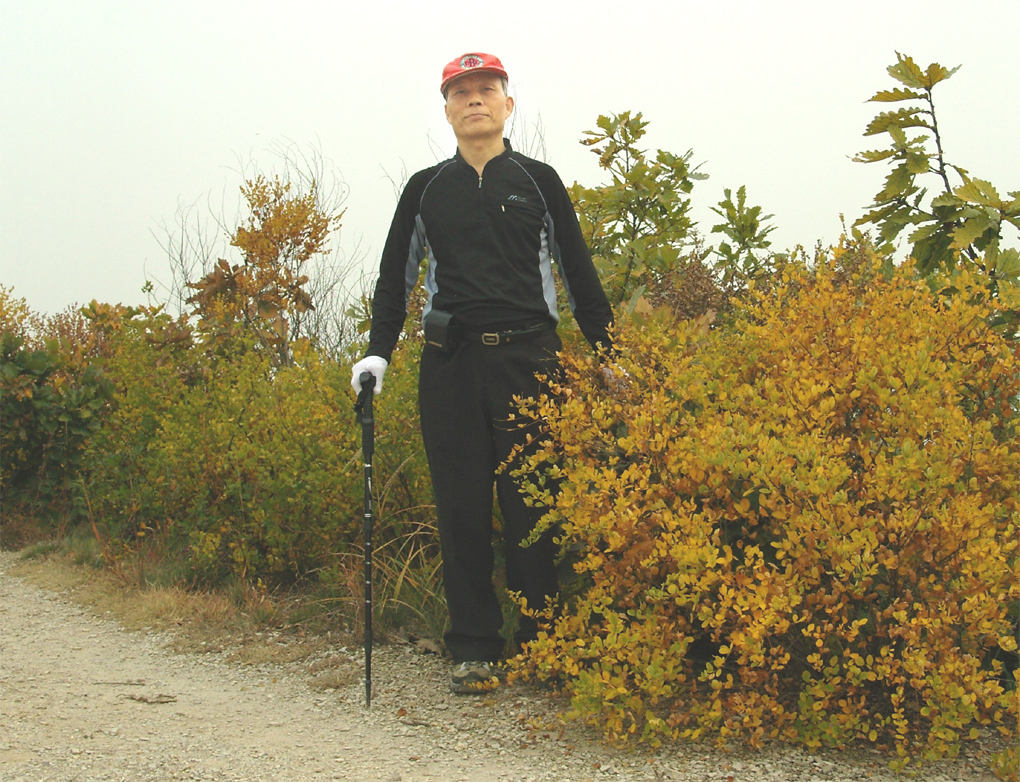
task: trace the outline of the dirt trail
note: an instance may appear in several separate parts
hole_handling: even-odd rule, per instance
[[[445,662],[398,646],[381,649],[373,659],[374,697],[371,710],[363,707],[363,683],[322,693],[307,686],[307,668],[241,666],[214,654],[174,654],[166,649],[167,635],[125,631],[114,622],[89,615],[62,595],[42,591],[6,574],[14,555],[0,552],[0,779],[10,782],[21,780],[204,780],[288,780],[469,781],[687,780],[698,782],[895,779],[878,757],[813,756],[787,749],[755,754],[727,755],[687,746],[660,752],[620,752],[601,746],[583,726],[561,726],[554,715],[563,706],[536,690],[517,686],[484,696],[454,696],[447,692]],[[994,780],[985,763],[960,761],[929,769],[922,780]]]

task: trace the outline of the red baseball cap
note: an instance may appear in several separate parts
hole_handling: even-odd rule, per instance
[[[455,59],[445,66],[442,77],[441,91],[445,98],[447,86],[455,79],[471,71],[492,72],[504,79],[509,79],[500,59],[493,55],[482,53],[467,53]]]

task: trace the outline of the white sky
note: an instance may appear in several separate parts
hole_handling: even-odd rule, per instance
[[[169,279],[161,225],[173,225],[179,204],[234,203],[243,162],[271,164],[274,143],[319,148],[350,188],[339,247],[373,270],[396,202],[389,176],[426,167],[455,149],[438,90],[442,66],[465,51],[490,51],[502,57],[522,118],[543,123],[547,157],[567,184],[603,182],[594,153],[576,143],[600,114],[640,110],[651,123],[645,146],[680,153],[690,149],[710,179],[694,188],[695,217],[707,235],[724,188],[747,186],[749,200],[775,215],[774,249],[837,240],[840,212],[852,223],[882,184],[886,168],[850,162],[855,151],[884,147],[883,137],[863,139],[863,128],[882,106],[865,102],[875,91],[895,86],[885,71],[900,50],[924,66],[933,61],[963,68],[935,92],[947,158],[1005,191],[1020,190],[1020,1],[1006,0],[874,0],[699,3],[664,0],[498,3],[292,0],[288,3],[211,0],[0,0],[0,282],[38,311],[52,313],[91,300],[140,304],[146,278]]]

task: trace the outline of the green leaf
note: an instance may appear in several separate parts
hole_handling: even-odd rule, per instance
[[[932,207],[951,207],[958,208],[962,206],[967,202],[960,198],[954,193],[943,193],[933,199],[931,203]]]
[[[988,181],[974,179],[955,189],[954,193],[959,197],[969,202],[996,208],[1001,208],[1005,206],[994,187]]]
[[[1009,280],[1015,280],[1020,277],[1020,251],[1010,248],[1000,252],[996,264],[995,270],[998,277]]]
[[[903,55],[897,52],[897,63],[888,67],[887,71],[892,77],[911,88],[918,89],[926,89],[925,75],[916,64],[911,57]]]
[[[921,174],[928,173],[930,169],[930,155],[922,150],[909,149],[906,153],[905,164],[908,170],[913,174]]]
[[[928,66],[925,76],[926,81],[929,89],[936,84],[949,78],[958,71],[961,66],[957,66],[951,69],[947,69],[937,63],[933,63]]]
[[[897,53],[898,62],[888,68],[889,74],[902,83],[915,89],[922,89],[930,92],[934,85],[951,77],[958,70],[960,66],[950,69],[945,68],[937,63],[931,63],[923,72],[911,57]]]
[[[878,224],[884,221],[890,215],[900,208],[899,203],[888,203],[862,215],[859,219],[855,221],[854,226],[873,224]]]
[[[898,88],[891,90],[884,90],[877,93],[868,101],[873,102],[893,102],[910,99],[920,99],[924,97],[924,94],[910,90],[906,90]]]
[[[882,220],[879,225],[879,233],[883,240],[890,242],[896,238],[905,227],[919,223],[920,219],[913,211],[906,207],[900,207],[894,211]]]
[[[891,112],[883,112],[878,115],[868,124],[864,136],[875,135],[887,131],[891,128],[897,128],[922,127],[931,129],[931,125],[925,120],[919,117],[922,111],[915,108],[906,108]]]
[[[853,158],[853,162],[862,162],[867,163],[872,162],[876,162],[893,157],[899,152],[895,149],[887,150],[863,151],[856,154]]]
[[[941,266],[951,267],[954,257],[952,250],[950,237],[941,231],[937,231],[930,237],[915,244],[912,250],[912,254],[918,263],[918,269],[922,275],[928,275]]]
[[[880,200],[898,195],[909,193],[914,180],[914,173],[911,172],[906,164],[901,164],[890,173],[886,179],[886,184],[883,190],[879,195]]]
[[[969,172],[965,169],[956,165],[947,162],[946,164],[947,168],[953,169],[960,177],[964,183],[969,182],[970,180]]]
[[[945,229],[944,225],[937,222],[931,222],[919,227],[909,235],[908,239],[913,244],[926,239],[938,232]]]
[[[896,150],[901,152],[905,150],[910,144],[907,139],[906,134],[903,128],[895,126],[890,126],[887,130],[893,142],[893,146]]]
[[[997,226],[987,215],[981,215],[967,220],[952,232],[953,240],[953,247],[957,249],[963,250],[972,245],[975,241],[989,230],[995,230]]]

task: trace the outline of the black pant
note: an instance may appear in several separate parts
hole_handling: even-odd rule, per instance
[[[447,647],[456,662],[501,659],[505,642],[500,634],[503,618],[493,583],[493,483],[502,513],[508,589],[520,592],[532,608],[542,608],[557,589],[552,535],[548,532],[537,542],[525,548],[519,544],[529,535],[544,510],[526,506],[515,479],[505,470],[496,475],[496,468],[509,457],[515,445],[524,443],[528,432],[537,434],[535,425],[521,430],[521,421],[508,420],[514,411],[513,396],[536,397],[542,389],[535,373],[550,375],[559,369],[556,354],[562,344],[552,329],[531,340],[495,346],[466,341],[449,354],[428,346],[423,349],[419,380],[419,404],[423,439],[433,484],[443,561],[444,586],[451,624],[445,636]],[[523,616],[514,640],[517,645],[535,639],[535,622]]]

